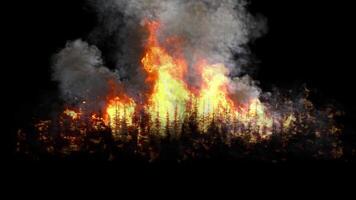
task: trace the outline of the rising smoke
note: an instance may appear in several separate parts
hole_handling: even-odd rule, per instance
[[[72,104],[86,100],[91,103],[100,105],[100,102],[105,102],[105,97],[110,90],[108,82],[110,80],[114,80],[119,81],[118,73],[110,71],[107,67],[103,66],[103,62],[101,58],[101,53],[95,46],[91,46],[87,43],[81,40],[77,40],[66,44],[68,45],[54,57],[55,62],[53,66],[53,80],[58,81],[62,97],[66,101]],[[88,105],[94,108],[95,108],[95,105]]]
[[[146,101],[141,94],[151,87],[144,83],[145,75],[140,62],[142,57],[147,34],[144,27],[145,20],[158,20],[161,24],[159,39],[163,41],[167,38],[177,36],[182,39],[182,47],[184,56],[188,63],[189,68],[187,80],[191,86],[199,85],[200,78],[197,74],[196,65],[197,60],[202,58],[207,59],[209,63],[224,63],[229,70],[228,75],[231,79],[229,89],[232,98],[239,102],[246,102],[260,95],[260,90],[249,77],[239,77],[243,69],[242,65],[248,62],[245,56],[238,56],[248,54],[248,42],[260,36],[265,30],[265,20],[252,16],[246,8],[247,4],[245,0],[194,0],[93,0],[88,2],[97,11],[99,25],[93,31],[90,38],[92,45],[80,40],[69,42],[66,47],[55,56],[55,61],[53,65],[53,79],[59,82],[63,98],[68,101],[79,100],[102,100],[108,92],[108,80],[122,81],[125,87],[126,93],[138,102]],[[112,50],[106,58],[113,60],[115,71],[110,70],[104,66],[100,51],[95,45],[100,46],[102,42],[107,40],[111,42]],[[169,46],[165,47],[170,50]]]

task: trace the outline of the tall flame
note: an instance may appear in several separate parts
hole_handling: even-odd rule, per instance
[[[258,99],[254,99],[246,108],[239,108],[233,100],[229,97],[228,88],[230,81],[228,75],[229,71],[224,64],[210,64],[205,59],[201,59],[196,62],[194,67],[198,70],[201,79],[201,83],[198,92],[187,84],[185,78],[187,74],[188,65],[184,57],[180,48],[180,40],[176,38],[165,38],[164,45],[159,41],[158,36],[161,24],[156,21],[146,21],[146,25],[148,32],[148,37],[144,55],[141,61],[142,66],[147,75],[145,82],[150,85],[152,89],[148,96],[148,102],[143,106],[145,110],[151,117],[151,122],[158,120],[163,127],[170,124],[169,119],[174,119],[182,122],[188,114],[196,113],[198,117],[206,119],[205,122],[198,124],[202,130],[206,129],[208,124],[216,117],[224,118],[228,120],[236,119],[243,123],[247,124],[252,122],[259,127],[265,126],[272,127],[272,120],[266,115],[264,106]],[[120,98],[115,96],[108,102],[106,122],[114,131],[118,129],[123,121],[127,120],[127,125],[132,125],[132,119],[135,112],[136,104],[131,98]],[[168,52],[166,48],[173,49],[173,53]]]
[[[200,115],[210,115],[214,113],[220,113],[226,111],[231,111],[233,108],[233,104],[232,100],[228,98],[227,94],[227,85],[229,81],[226,75],[228,71],[226,67],[222,64],[218,64],[212,65],[207,64],[206,61],[201,61],[198,66],[202,70],[201,74],[203,79],[202,88],[199,95],[198,100],[198,111]]]
[[[146,82],[149,84],[153,84],[153,90],[149,100],[149,104],[147,109],[153,118],[160,118],[163,124],[167,124],[167,115],[172,119],[176,113],[181,117],[185,111],[185,103],[189,100],[190,92],[183,79],[184,76],[187,70],[187,64],[183,58],[175,58],[167,53],[167,52],[159,43],[157,36],[157,32],[160,26],[159,22],[147,22],[147,25],[149,33],[145,55],[142,60],[142,64],[147,74]],[[175,45],[174,43],[170,45]]]

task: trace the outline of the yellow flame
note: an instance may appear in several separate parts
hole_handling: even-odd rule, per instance
[[[204,62],[202,66],[200,66],[202,69],[203,86],[200,92],[200,96],[198,98],[198,109],[199,115],[210,115],[214,113],[218,114],[219,113],[223,113],[227,111],[231,111],[233,107],[233,103],[227,96],[227,90],[226,88],[229,80],[226,76],[227,71],[226,67],[222,64],[208,65]]]
[[[199,124],[201,129],[206,129],[208,124],[213,120],[214,116],[221,116],[227,120],[234,118],[243,123],[247,124],[253,122],[256,126],[261,127],[265,126],[272,127],[272,119],[266,115],[265,108],[261,102],[257,99],[252,100],[246,110],[240,109],[239,111],[228,94],[228,86],[230,83],[230,78],[227,76],[229,71],[224,64],[210,64],[202,58],[196,65],[202,80],[199,92],[193,93],[187,86],[184,79],[187,69],[187,65],[184,58],[179,56],[179,50],[175,57],[171,56],[159,42],[157,38],[157,32],[161,25],[157,22],[147,22],[147,26],[149,33],[145,54],[141,61],[144,69],[147,73],[147,77],[146,82],[153,86],[152,92],[146,107],[148,112],[154,119],[158,118],[163,125],[167,124],[168,117],[170,120],[177,114],[179,119],[183,119],[185,113],[193,110],[186,110],[188,102],[192,103],[197,110],[195,110],[200,118],[207,118],[207,120]],[[173,46],[175,50],[180,45],[172,40],[168,45]]]
[[[149,35],[147,41],[145,53],[141,61],[143,68],[146,72],[147,76],[145,82],[152,87],[147,104],[144,105],[145,110],[149,113],[151,121],[148,123],[157,122],[163,127],[170,124],[169,119],[174,119],[179,121],[183,121],[185,117],[194,111],[199,118],[203,118],[202,122],[197,122],[201,129],[206,130],[208,124],[213,120],[215,116],[226,121],[236,119],[246,125],[253,122],[256,127],[272,127],[272,121],[266,114],[265,108],[261,102],[257,99],[252,100],[245,110],[237,107],[234,101],[229,97],[228,88],[230,81],[228,75],[229,71],[224,64],[209,64],[206,60],[201,59],[195,64],[201,79],[201,85],[198,91],[193,92],[192,88],[188,88],[185,78],[187,71],[187,64],[185,59],[180,52],[180,42],[170,38],[166,40],[167,44],[163,45],[159,42],[157,36],[160,24],[154,21],[146,23]],[[116,96],[108,105],[106,111],[108,116],[106,122],[114,131],[120,129],[120,124],[122,120],[127,121],[127,125],[131,125],[136,105],[132,99],[124,100]],[[168,44],[174,51],[171,55],[165,48]]]
[[[115,133],[125,122],[128,126],[132,125],[132,121],[135,110],[136,105],[132,99],[129,99],[124,101],[119,98],[120,97],[115,97],[114,99],[110,100],[110,101],[107,107],[106,112],[107,115],[105,121],[106,125],[111,127],[111,128]]]
[[[175,114],[182,116],[185,111],[185,103],[189,100],[190,92],[182,79],[187,67],[183,59],[175,59],[166,52],[159,44],[156,37],[156,34],[159,24],[155,22],[148,23],[148,27],[150,34],[148,41],[146,53],[141,62],[148,75],[147,82],[152,82],[153,86],[153,90],[149,100],[149,105],[147,106],[147,110],[153,118],[159,118],[164,126],[167,122],[167,115],[172,119]]]

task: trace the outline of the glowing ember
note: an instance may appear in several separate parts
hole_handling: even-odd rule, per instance
[[[68,116],[72,118],[74,120],[79,119],[81,113],[79,112],[73,111],[75,110],[66,109],[63,113]]]

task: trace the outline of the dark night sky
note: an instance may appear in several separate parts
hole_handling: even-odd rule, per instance
[[[334,100],[344,107],[350,113],[355,113],[354,97],[352,97],[354,81],[355,80],[353,71],[354,63],[352,52],[353,43],[351,6],[343,4],[339,1],[303,0],[281,0],[263,1],[253,0],[250,9],[253,13],[260,13],[268,19],[269,32],[262,38],[257,40],[252,46],[254,55],[259,61],[259,69],[255,77],[261,82],[261,86],[267,89],[272,85],[284,88],[297,88],[302,83],[306,83],[310,87],[316,89],[324,98]],[[71,1],[67,0],[53,0],[49,1],[17,1],[2,9],[7,9],[6,18],[10,33],[10,61],[7,65],[8,75],[11,80],[11,86],[7,86],[8,92],[12,97],[11,102],[17,105],[15,111],[17,124],[27,120],[31,117],[32,113],[41,102],[44,97],[52,95],[56,85],[50,81],[50,72],[51,56],[62,48],[67,41],[79,38],[85,39],[96,23],[95,13],[86,5],[84,0]]]

